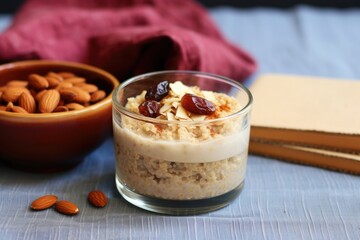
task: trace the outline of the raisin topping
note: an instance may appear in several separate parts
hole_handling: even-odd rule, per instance
[[[159,112],[160,107],[161,109],[161,104],[158,102],[153,100],[149,100],[144,102],[138,107],[140,113],[145,116],[155,118],[160,115]]]
[[[156,85],[148,89],[146,93],[145,98],[147,100],[152,100],[159,101],[168,95],[169,91],[169,82],[167,81],[163,81],[161,82],[160,82]]]
[[[213,103],[206,99],[192,94],[187,93],[182,97],[181,101],[181,105],[188,111],[195,114],[204,115],[209,115],[215,112],[215,107]]]

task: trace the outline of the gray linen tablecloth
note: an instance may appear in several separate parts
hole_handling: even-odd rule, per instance
[[[57,174],[41,175],[22,172],[0,165],[0,239],[200,239],[360,239],[360,177],[306,166],[292,164],[276,160],[253,156],[249,156],[245,187],[239,198],[226,208],[211,213],[194,216],[179,217],[159,215],[141,210],[125,202],[116,191],[114,180],[114,156],[112,142],[110,139],[89,155],[84,163],[70,171]],[[297,7],[289,10],[257,9],[243,10],[231,8],[221,8],[211,9],[212,16],[228,39],[246,49],[256,57],[260,65],[259,73],[272,72],[345,78],[360,79],[359,57],[360,53],[360,9],[339,10]],[[81,210],[79,215],[71,217],[61,215],[54,211],[33,212],[28,209],[29,203],[40,195],[52,193],[78,204]],[[87,193],[94,188],[102,189],[109,197],[108,206],[104,209],[97,209],[90,207],[86,200]],[[0,16],[0,28],[3,29],[9,22],[9,18]],[[353,106],[359,107],[360,101]]]

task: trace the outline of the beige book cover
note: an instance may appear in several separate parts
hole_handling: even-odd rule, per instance
[[[296,163],[314,166],[332,170],[355,174],[360,174],[360,154],[358,153],[356,154],[344,153],[328,150],[306,147],[291,145],[282,144],[274,142],[250,141],[249,152],[252,154],[270,157]]]
[[[298,144],[323,148],[331,148],[343,151],[360,151],[360,81],[352,80],[320,78],[318,77],[298,76],[275,74],[268,74],[258,77],[250,87],[254,100],[251,121],[251,139],[255,138],[273,141]]]

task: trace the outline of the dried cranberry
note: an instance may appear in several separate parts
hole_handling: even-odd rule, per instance
[[[146,93],[145,98],[147,100],[152,100],[159,101],[165,97],[166,97],[169,91],[169,82],[167,81],[163,81],[148,89]]]
[[[215,112],[215,107],[213,103],[204,98],[196,96],[196,95],[186,93],[182,98],[181,101],[181,105],[188,111],[195,114],[206,115],[207,115],[211,114]]]
[[[161,105],[159,102],[152,100],[148,100],[150,101],[146,101],[141,104],[140,104],[138,108],[140,113],[145,116],[155,118],[160,115],[159,112],[160,107],[161,109]]]

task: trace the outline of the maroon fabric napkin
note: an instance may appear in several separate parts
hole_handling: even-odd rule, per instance
[[[256,68],[256,64],[253,58],[243,50],[227,41],[221,34],[204,8],[192,0],[56,0],[28,0],[16,15],[10,28],[0,35],[0,62],[7,62],[28,59],[43,59],[66,60],[86,63],[100,67],[114,74],[121,80],[134,75],[146,72],[170,69],[185,70],[195,70],[220,74],[241,81],[248,77]]]

